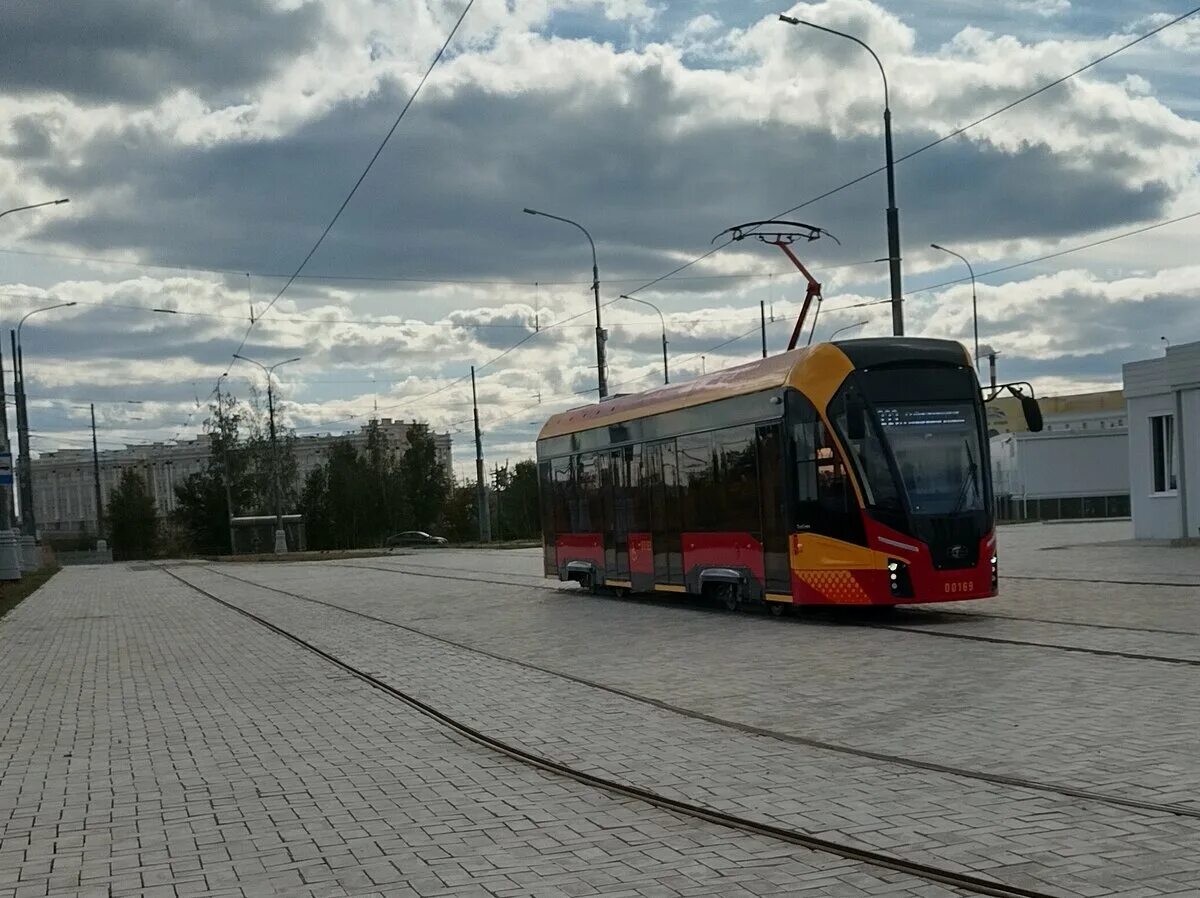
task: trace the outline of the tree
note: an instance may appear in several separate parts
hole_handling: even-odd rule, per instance
[[[436,446],[427,425],[412,424],[407,433],[409,446],[400,459],[397,467],[399,494],[403,503],[401,520],[407,525],[404,529],[434,529],[442,515],[442,511],[451,488],[451,478],[438,456]]]
[[[441,535],[455,542],[478,540],[478,506],[476,486],[474,482],[453,486],[443,507],[443,512],[440,524]]]
[[[204,470],[189,477],[175,488],[176,498],[175,520],[183,531],[192,549],[206,553],[231,552],[229,518],[240,510],[255,508],[256,499],[248,466],[249,460],[240,435],[244,417],[235,397],[223,393],[210,408],[210,415],[203,423],[210,442],[210,454]],[[225,485],[228,476],[233,508],[230,508]]]
[[[538,537],[541,531],[538,486],[538,471],[536,462],[528,459],[517,463],[511,470],[507,465],[496,470],[495,489],[497,516],[496,537],[502,539],[529,539]]]
[[[140,475],[132,469],[125,469],[110,499],[107,513],[114,558],[120,560],[142,559],[153,557],[156,550],[158,523],[155,503]]]

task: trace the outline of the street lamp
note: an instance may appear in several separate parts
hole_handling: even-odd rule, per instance
[[[668,344],[665,327],[665,319],[661,311],[657,306],[650,302],[630,295],[621,294],[620,298],[637,302],[650,307],[659,315],[662,329],[662,349],[664,380],[664,384],[669,384],[668,355],[667,350]]]
[[[842,327],[834,331],[827,340],[827,342],[832,342],[840,333],[867,325],[869,321],[865,319],[855,323]]]
[[[11,493],[4,489],[0,494],[0,551],[0,580],[20,580],[21,573],[16,535],[12,532],[12,526],[14,507]],[[67,198],[11,208],[0,213],[0,218],[14,213],[47,206],[68,203]],[[0,436],[0,450],[11,455],[5,414],[5,424]],[[14,369],[14,394],[19,397],[16,381],[16,361],[14,353],[13,365]],[[0,396],[0,402],[5,401]]]
[[[957,252],[932,242],[931,248],[944,252],[956,257],[966,264],[969,272],[972,288],[972,305],[974,324],[974,357],[976,366],[980,356],[979,335],[977,302],[975,273],[969,260]]]
[[[606,366],[606,335],[601,323],[600,289],[597,256],[594,242],[589,232],[580,224],[570,219],[528,208],[523,208],[526,214],[545,217],[571,225],[582,231],[587,238],[591,249],[593,261],[593,289],[596,313],[596,343],[598,374],[598,396],[601,401],[608,396]]]
[[[894,336],[904,336],[902,297],[899,219],[895,199],[894,160],[892,138],[889,89],[886,72],[877,54],[863,41],[853,35],[791,16],[780,14],[780,21],[795,26],[802,25],[850,40],[867,50],[878,65],[883,80],[884,100],[884,125],[886,169],[888,198],[887,221],[891,294]]]
[[[47,206],[64,204],[69,203],[69,197],[56,200],[43,202],[12,208],[0,213],[0,218],[17,212],[35,209]]]
[[[77,302],[71,301],[35,309],[20,319],[13,338],[14,390],[16,395],[18,439],[21,475],[19,488],[22,508],[22,521],[24,534],[31,538],[36,536],[36,526],[32,480],[32,473],[29,454],[29,427],[23,363],[22,329],[25,321],[34,315],[54,310],[75,306]]]
[[[300,357],[295,357],[267,366],[257,361],[235,353],[234,358],[254,364],[265,372],[268,386],[269,432],[272,456],[274,501],[276,522],[275,541],[275,554],[283,554],[287,552],[286,534],[283,527],[281,486],[273,399],[273,371],[280,366],[300,361]]]

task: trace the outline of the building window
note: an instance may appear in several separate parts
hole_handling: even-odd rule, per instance
[[[1153,493],[1165,493],[1177,490],[1177,474],[1174,441],[1174,415],[1169,415],[1150,417],[1151,433],[1151,445],[1153,469]]]

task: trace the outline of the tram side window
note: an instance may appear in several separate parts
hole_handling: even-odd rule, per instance
[[[717,459],[717,487],[715,493],[715,508],[719,521],[717,529],[730,531],[758,533],[761,529],[756,438],[755,427],[743,426],[714,432],[714,454]]]
[[[552,460],[554,524],[555,533],[573,533],[573,521],[572,516],[573,498],[572,459],[568,456]]]
[[[600,485],[598,480],[597,459],[596,454],[583,454],[575,456],[574,471],[574,485],[572,507],[572,532],[579,533],[595,532],[603,526]]]
[[[838,539],[863,544],[865,540],[861,515],[851,481],[840,453],[823,421],[817,419],[795,421],[793,425],[793,445],[797,476],[797,505],[796,526]]]
[[[718,522],[719,515],[715,512],[713,498],[716,477],[711,434],[703,433],[680,437],[677,441],[678,463],[678,479],[682,502],[682,528],[685,532],[721,529]]]
[[[552,470],[552,465],[550,461],[542,461],[538,463],[539,509],[539,518],[544,532],[548,535],[556,532],[555,494]]]

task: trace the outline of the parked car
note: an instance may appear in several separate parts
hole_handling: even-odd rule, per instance
[[[445,546],[448,541],[443,537],[435,536],[423,531],[405,531],[388,536],[384,542],[384,548],[427,546]]]

